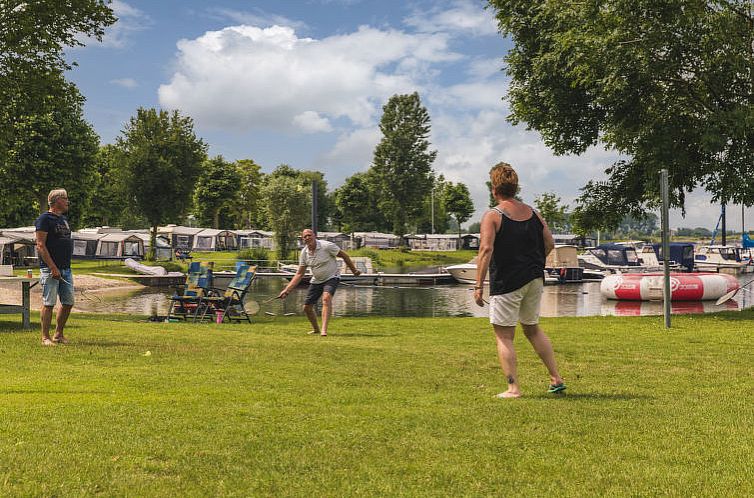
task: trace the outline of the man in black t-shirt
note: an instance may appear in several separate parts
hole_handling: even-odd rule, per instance
[[[49,346],[59,343],[67,344],[68,341],[64,335],[64,328],[74,302],[73,276],[71,270],[71,260],[73,245],[70,226],[65,215],[68,211],[69,204],[67,192],[63,189],[54,189],[48,195],[49,210],[39,216],[35,222],[36,232],[36,246],[40,264],[40,282],[43,293],[43,302],[41,313],[42,345]],[[56,330],[52,339],[49,334],[53,309],[59,297],[61,304],[56,315]]]

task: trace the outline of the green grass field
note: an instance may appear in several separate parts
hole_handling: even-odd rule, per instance
[[[252,325],[166,324],[119,316],[73,315],[69,328],[70,346],[39,347],[38,331],[21,331],[16,317],[0,315],[0,496],[10,496],[550,496],[754,496],[754,362],[754,315],[753,311],[706,316],[674,317],[674,329],[664,331],[661,318],[564,318],[543,320],[569,387],[567,396],[545,395],[548,377],[521,333],[517,338],[520,376],[525,397],[517,400],[492,399],[504,386],[487,320],[466,318],[425,319],[334,319],[328,339],[307,336],[303,317],[265,317]]]

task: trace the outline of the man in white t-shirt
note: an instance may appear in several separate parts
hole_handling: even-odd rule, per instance
[[[312,277],[304,306],[304,310],[314,329],[309,334],[319,334],[327,337],[327,328],[332,306],[332,298],[338,286],[340,279],[340,270],[337,258],[342,258],[355,276],[362,274],[355,266],[350,257],[335,244],[328,241],[318,240],[311,229],[305,229],[301,234],[305,245],[300,254],[298,271],[287,286],[280,293],[278,297],[282,299],[286,298],[302,279],[308,266],[312,271]],[[322,322],[321,333],[314,306],[322,296]]]

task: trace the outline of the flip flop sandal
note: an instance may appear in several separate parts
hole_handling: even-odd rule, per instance
[[[566,390],[567,386],[563,383],[558,383],[560,384],[551,384],[548,389],[548,393],[557,394],[561,393]]]

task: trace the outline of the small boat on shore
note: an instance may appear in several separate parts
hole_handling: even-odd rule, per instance
[[[739,288],[740,284],[736,278],[731,275],[723,273],[672,273],[670,277],[671,301],[694,301],[715,300],[728,293]],[[603,297],[612,300],[645,301],[663,299],[664,275],[660,273],[627,273],[608,275],[600,283],[600,291]]]

